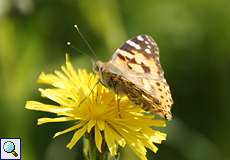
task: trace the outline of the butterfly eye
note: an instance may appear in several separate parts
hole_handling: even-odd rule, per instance
[[[98,61],[97,62],[93,64],[93,68],[94,72],[100,72],[104,71],[104,66],[102,62]]]
[[[104,71],[104,67],[100,66],[99,69],[100,72],[103,72]]]

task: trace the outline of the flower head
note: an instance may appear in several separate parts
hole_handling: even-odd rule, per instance
[[[165,134],[153,129],[152,127],[165,127],[165,121],[154,119],[154,116],[145,114],[141,107],[135,105],[125,96],[120,97],[118,102],[118,96],[113,92],[106,88],[98,82],[98,78],[94,73],[89,73],[83,69],[74,70],[74,69],[67,56],[66,61],[66,66],[62,66],[61,70],[56,70],[54,74],[49,74],[41,73],[38,79],[38,83],[52,84],[53,88],[39,89],[43,98],[45,97],[57,103],[59,105],[54,105],[46,104],[35,101],[27,101],[26,106],[27,109],[49,112],[57,114],[58,117],[54,118],[38,118],[38,125],[50,122],[60,122],[73,121],[74,125],[71,127],[57,133],[53,136],[55,137],[68,132],[74,131],[73,137],[67,146],[70,150],[75,145],[84,134],[89,133],[93,131],[95,136],[95,142],[97,149],[101,152],[102,141],[104,140],[108,147],[111,155],[116,155],[118,146],[124,147],[126,144],[133,150],[140,159],[146,160],[146,148],[150,148],[154,153],[158,150],[154,143],[161,143],[161,141],[166,139],[166,134]]]

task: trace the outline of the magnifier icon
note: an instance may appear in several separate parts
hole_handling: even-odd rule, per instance
[[[6,141],[3,145],[3,149],[5,152],[13,154],[16,158],[18,155],[15,150],[15,146],[13,142],[11,141]]]

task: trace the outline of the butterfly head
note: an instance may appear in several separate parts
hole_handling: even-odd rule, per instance
[[[107,85],[107,81],[106,78],[107,80],[106,76],[105,71],[106,73],[106,65],[105,67],[106,63],[104,63],[101,61],[95,61],[97,62],[93,62],[93,69],[94,73],[95,73],[99,76],[99,80],[103,85],[107,86],[106,83]]]
[[[103,73],[105,69],[104,64],[104,63],[100,61],[95,61],[97,62],[93,62],[93,70],[94,72],[99,74]]]

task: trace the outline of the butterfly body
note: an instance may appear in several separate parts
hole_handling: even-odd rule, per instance
[[[173,102],[171,96],[170,90],[168,85],[164,77],[164,73],[161,67],[159,59],[159,50],[156,43],[150,36],[144,35],[140,35],[127,41],[118,49],[116,51],[110,61],[106,62],[97,61],[94,66],[94,70],[98,73],[100,81],[103,85],[111,89],[115,92],[119,94],[123,94],[127,95],[129,99],[133,102],[138,105],[142,105],[143,109],[159,115],[167,119],[171,119],[172,117],[170,110]]]

